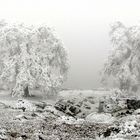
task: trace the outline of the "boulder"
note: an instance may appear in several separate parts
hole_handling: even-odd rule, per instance
[[[110,115],[112,114],[106,113],[94,113],[96,112],[90,114],[84,119],[88,122],[95,123],[105,123],[109,124],[114,122],[115,120],[115,118]]]
[[[126,101],[127,107],[128,109],[132,109],[137,110],[135,109],[140,109],[140,100],[134,99],[127,99]]]
[[[79,112],[81,112],[80,108],[78,106],[74,105],[72,101],[66,100],[60,100],[57,102],[56,103],[54,107],[58,110],[63,112],[68,115],[72,116],[76,116]]]
[[[39,108],[43,109],[48,105],[44,102],[37,102],[36,101],[35,106]]]
[[[30,116],[20,115],[16,115],[18,116],[14,116],[16,117],[12,120],[24,121],[31,120],[33,118]]]
[[[66,111],[67,106],[67,102],[63,100],[59,100],[58,103],[57,101],[54,107],[58,110],[64,112]]]
[[[120,131],[120,129],[116,127],[108,127],[104,133],[103,131],[102,135],[105,137],[109,137],[111,134],[115,133],[113,134],[118,134]],[[117,140],[118,140],[118,139],[117,138]]]
[[[29,101],[24,99],[20,99],[18,100],[17,100],[16,104],[15,104],[11,107],[15,109],[20,109],[24,111],[22,112],[29,111],[35,111],[36,109],[36,107]]]
[[[133,114],[136,115],[140,115],[140,109],[136,109],[138,110],[134,110]]]
[[[6,130],[4,129],[0,129],[0,139],[3,140],[8,140],[8,135],[6,134],[8,134]]]
[[[99,101],[98,113],[100,113],[104,112],[104,108],[105,102],[102,100]]]
[[[99,113],[103,112],[106,113],[113,113],[123,110],[135,110],[140,109],[140,100],[139,100],[135,97],[134,96],[126,97],[115,97],[117,98],[110,96],[109,98],[105,98],[103,101],[103,99],[99,101],[99,105],[98,110]]]
[[[76,119],[70,116],[62,116],[58,117],[58,119],[56,120],[56,124],[60,124],[58,125],[65,124],[76,124],[77,125],[86,123],[85,122],[85,120],[83,119]]]
[[[101,113],[101,112],[108,113],[113,113],[118,111],[123,110],[127,108],[126,101],[125,99],[118,99],[114,102],[112,102],[105,100],[107,101],[102,102],[104,101],[100,101],[99,104],[98,112]]]
[[[94,106],[95,100],[94,102],[95,98],[93,97],[87,96],[89,97],[81,98],[80,99],[78,98],[66,99],[61,99],[57,101],[54,107],[58,110],[61,111],[70,116],[81,118],[85,118],[88,114],[92,113],[95,109],[95,104]]]

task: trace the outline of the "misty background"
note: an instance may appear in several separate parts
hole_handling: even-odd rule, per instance
[[[67,81],[63,86],[67,88],[78,89],[91,89],[100,87],[100,73],[99,73],[102,68],[109,51],[111,49],[111,45],[109,37],[109,33],[110,29],[109,24],[116,21],[122,21],[126,26],[137,24],[139,24],[140,20],[139,0],[105,0],[107,1],[99,0],[39,0],[0,0],[0,19],[6,19],[7,21],[18,22],[23,22],[29,24],[40,24],[45,23],[50,26],[54,28],[64,43],[64,44],[68,51],[70,63],[70,68]]]

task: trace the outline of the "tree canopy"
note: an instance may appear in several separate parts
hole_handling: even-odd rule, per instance
[[[29,26],[22,24],[9,24],[5,22],[1,21],[0,24],[0,79],[6,84],[12,83],[12,95],[18,95],[25,96],[25,90],[28,90],[28,88],[33,88],[38,87],[46,92],[52,92],[60,87],[65,79],[67,74],[68,66],[67,52],[66,51],[61,40],[57,36],[55,32],[50,28],[46,26]]]
[[[124,26],[121,22],[117,22],[111,26],[111,28],[110,35],[113,48],[104,66],[103,73],[104,73],[103,80],[105,80],[109,77],[107,76],[113,76],[115,80],[118,84],[120,89],[132,92],[132,91],[136,92],[139,86],[140,82],[140,27],[139,25],[135,26],[128,27]]]

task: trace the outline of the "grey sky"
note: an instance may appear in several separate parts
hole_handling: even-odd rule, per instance
[[[109,30],[109,24],[115,21],[121,21],[127,25],[139,23],[140,17],[140,11],[139,4],[140,4],[139,0],[93,0],[0,0],[0,18],[9,20],[10,21],[16,21],[34,24],[46,23],[54,27],[63,41],[65,45],[69,52],[70,64],[71,65],[67,82],[65,84],[66,87],[71,88],[80,88],[84,89],[84,88],[88,89],[95,88],[100,86],[99,78],[99,71],[102,67],[105,59],[111,46],[109,40],[108,34]]]

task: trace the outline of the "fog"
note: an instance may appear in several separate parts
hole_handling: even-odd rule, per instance
[[[124,24],[129,25],[138,23],[139,25],[140,15],[139,0],[105,0],[107,1],[99,0],[39,0],[0,0],[0,18],[3,19],[14,22],[23,22],[31,24],[38,24],[45,23],[54,28],[64,43],[64,44],[68,51],[70,63],[70,68],[67,81],[63,86],[67,88],[80,89],[91,89],[100,87],[100,73],[99,73],[103,66],[105,60],[111,47],[110,40],[108,34],[110,29],[109,25],[113,22],[118,21],[122,21]]]

